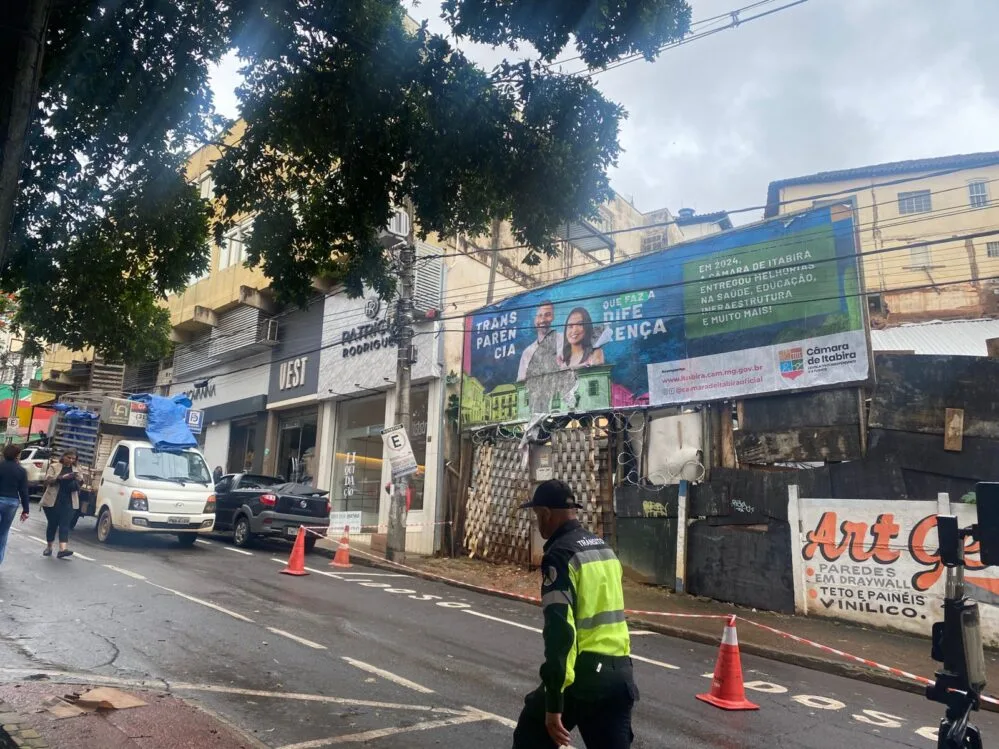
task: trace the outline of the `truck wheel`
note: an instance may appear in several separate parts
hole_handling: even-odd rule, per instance
[[[240,515],[235,522],[233,530],[233,541],[234,545],[240,548],[245,548],[251,545],[252,535],[249,519],[244,515]]]
[[[109,508],[105,507],[100,510],[97,525],[97,540],[101,543],[110,543],[114,537],[114,532],[111,515]]]
[[[196,533],[177,533],[178,541],[182,547],[193,547],[198,537]]]
[[[306,554],[312,553],[318,541],[318,537],[312,534],[308,534],[305,539],[304,544],[304,550]]]

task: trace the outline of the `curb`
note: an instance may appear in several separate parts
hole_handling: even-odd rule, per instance
[[[50,745],[34,729],[30,728],[25,720],[8,704],[0,701],[0,749],[50,749]]]
[[[914,694],[925,695],[925,687],[921,685],[879,670],[816,656],[795,654],[776,647],[740,642],[739,646],[741,652],[767,659],[880,686]],[[700,631],[641,618],[629,616],[627,620],[643,628],[666,636],[707,645],[719,645],[721,635],[715,636]],[[539,606],[536,602],[528,601],[514,594],[498,591],[486,591],[480,586],[460,581],[444,580],[437,576],[420,570],[405,572],[421,579],[489,596]],[[363,558],[358,561],[351,560],[353,564],[391,571],[400,571],[389,563],[369,558]],[[982,701],[981,711],[999,713],[999,707]],[[327,550],[317,546],[316,551],[321,551],[325,556]],[[332,559],[332,551],[328,556]]]

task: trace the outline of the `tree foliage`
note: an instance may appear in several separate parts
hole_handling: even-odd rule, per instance
[[[515,237],[528,248],[524,262],[538,263],[541,253],[555,254],[555,234],[566,221],[592,214],[609,193],[607,171],[616,162],[621,108],[605,98],[589,78],[558,74],[539,61],[505,62],[492,71],[481,70],[445,38],[425,28],[407,29],[402,8],[396,0],[299,0],[292,11],[282,2],[255,6],[237,20],[246,33],[239,44],[246,78],[239,94],[247,130],[213,167],[217,194],[224,198],[224,214],[215,229],[218,241],[241,214],[256,215],[248,250],[249,263],[260,262],[278,293],[288,299],[304,299],[313,276],[333,275],[356,294],[368,283],[383,295],[391,292],[394,280],[389,259],[376,240],[394,208],[410,200],[422,235],[483,234],[494,218],[509,220]],[[443,7],[457,34],[499,45],[530,41],[550,60],[568,45],[573,34],[582,58],[600,64],[619,54],[638,50],[651,57],[660,43],[682,36],[689,24],[689,6],[678,0],[603,0],[591,2],[486,2],[482,0],[449,0]]]
[[[479,68],[443,36],[409,25],[399,0],[91,0],[11,0],[19,6],[41,2],[50,5],[38,99],[15,205],[8,261],[0,274],[0,291],[18,293],[17,323],[33,338],[75,347],[92,346],[106,356],[132,360],[162,354],[169,326],[161,301],[207,267],[206,239],[211,211],[185,178],[185,156],[221,125],[212,115],[207,67],[234,45],[245,62],[245,84],[239,92],[247,131],[212,168],[223,210],[214,227],[216,241],[245,213],[255,217],[246,258],[261,265],[281,297],[304,299],[315,275],[342,279],[355,294],[367,283],[387,295],[394,285],[391,261],[376,240],[395,207],[411,200],[421,232],[484,234],[493,219],[508,219],[529,263],[555,251],[552,239],[565,221],[591,214],[609,192],[607,171],[616,161],[621,108],[604,97],[587,77],[564,76],[544,64],[572,45],[588,65],[600,66],[619,55],[638,51],[652,58],[658,46],[686,33],[690,10],[682,0],[449,0],[442,7],[455,36],[515,48],[524,41],[537,47],[542,59],[506,61],[490,72]]]
[[[198,0],[146,0],[124,3],[107,0],[53,3],[46,35],[37,114],[30,132],[14,213],[9,256],[0,278],[0,290],[19,293],[20,303],[15,322],[31,337],[73,347],[92,346],[111,358],[139,359],[164,353],[169,319],[159,303],[169,292],[183,289],[190,276],[207,268],[208,209],[184,176],[185,154],[220,125],[213,118],[207,66],[222,55],[230,44],[231,29],[221,3]]]

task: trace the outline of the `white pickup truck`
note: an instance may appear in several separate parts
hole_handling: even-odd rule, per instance
[[[60,414],[53,432],[53,460],[69,447],[77,450],[82,481],[80,515],[97,517],[97,539],[104,544],[111,541],[116,533],[175,533],[182,544],[193,545],[199,535],[211,533],[214,527],[216,503],[212,475],[201,452],[196,449],[158,451],[145,437],[145,404],[122,399],[85,394],[63,397],[64,402],[100,418],[73,418],[72,414]]]

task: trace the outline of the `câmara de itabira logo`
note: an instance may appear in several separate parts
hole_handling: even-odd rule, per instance
[[[784,378],[793,380],[805,373],[805,365],[803,348],[799,346],[791,348],[781,349],[778,352],[779,366],[780,374]]]

